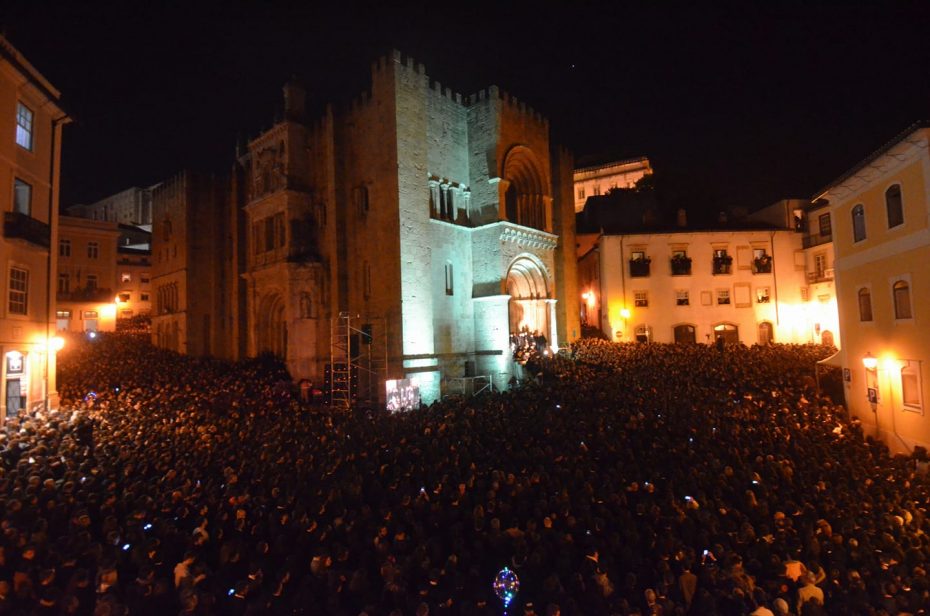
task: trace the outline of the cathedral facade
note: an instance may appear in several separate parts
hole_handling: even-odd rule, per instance
[[[440,398],[447,380],[486,374],[504,388],[514,369],[509,337],[519,331],[540,332],[552,348],[579,336],[571,155],[551,143],[548,120],[494,86],[466,98],[431,80],[422,66],[394,51],[372,64],[370,89],[348,106],[307,117],[304,91],[293,83],[285,87],[285,117],[241,150],[233,174],[230,206],[239,210],[239,255],[241,290],[244,318],[240,318],[243,355],[270,353],[285,359],[293,377],[322,383],[343,347],[353,357],[368,357],[364,370],[383,392],[385,379],[416,379],[425,402]]]

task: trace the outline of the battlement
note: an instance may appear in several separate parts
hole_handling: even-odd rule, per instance
[[[487,88],[480,90],[476,93],[465,97],[465,105],[471,106],[487,102],[493,100],[500,100],[512,111],[528,118],[543,127],[548,128],[549,123],[546,117],[516,97],[511,95],[507,92],[499,89],[496,85],[492,85]]]

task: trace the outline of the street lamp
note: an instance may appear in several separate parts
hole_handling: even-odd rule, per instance
[[[868,351],[862,360],[863,364],[866,369],[871,371],[876,369],[878,365],[878,359],[869,352]]]

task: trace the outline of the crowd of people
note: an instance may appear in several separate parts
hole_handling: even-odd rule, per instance
[[[408,413],[390,414],[378,409],[341,410],[301,405],[282,366],[267,358],[234,364],[179,356],[127,335],[103,335],[93,342],[70,343],[60,356],[61,410],[8,420],[0,439],[0,614],[306,614],[410,616],[502,613],[491,583],[505,565],[521,580],[508,614],[754,614],[922,614],[930,606],[928,480],[909,457],[891,457],[834,403],[817,393],[811,375],[824,350],[813,346],[729,347],[723,352],[706,345],[622,345],[588,339],[575,345],[572,357],[533,358],[534,381],[511,391],[441,402]]]

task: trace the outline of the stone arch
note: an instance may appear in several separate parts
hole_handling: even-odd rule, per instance
[[[504,195],[507,219],[517,224],[542,230],[547,230],[546,210],[548,198],[548,190],[543,168],[533,151],[526,146],[518,145],[510,149],[504,160],[501,176],[508,184]]]
[[[533,255],[525,254],[515,258],[508,269],[506,281],[506,293],[510,295],[509,310],[510,333],[515,334],[526,331],[532,333],[537,331],[546,336],[548,340],[552,340],[553,322],[554,317],[551,313],[550,290],[549,276],[543,263]]]
[[[720,338],[722,338],[726,344],[739,344],[739,330],[738,325],[730,322],[721,322],[713,326],[714,337],[715,341]]]
[[[269,353],[281,358],[286,358],[287,346],[287,333],[284,302],[279,294],[273,293],[263,296],[258,303],[256,335],[256,350],[258,354]]]
[[[681,323],[673,326],[673,330],[674,342],[680,344],[696,344],[696,328],[694,324],[688,323]]]

